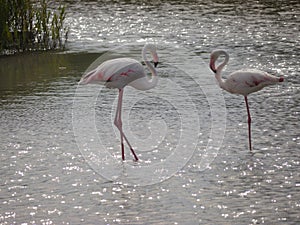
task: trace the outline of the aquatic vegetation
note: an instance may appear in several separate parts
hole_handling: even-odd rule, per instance
[[[64,49],[67,40],[69,28],[65,26],[64,21],[65,23],[66,13],[65,6],[60,5],[57,10],[50,8],[47,0],[34,1],[32,0],[0,0],[0,54],[11,54],[16,52],[20,52],[34,50]]]

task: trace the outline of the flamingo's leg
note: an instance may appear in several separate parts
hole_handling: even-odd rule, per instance
[[[125,160],[124,146],[123,139],[122,125],[122,121],[120,119],[120,113],[122,106],[122,99],[123,91],[121,88],[119,91],[118,102],[116,112],[114,123],[117,128],[118,128],[120,132],[121,146],[122,156],[122,160]]]
[[[138,158],[135,153],[127,138],[124,133],[122,129],[122,121],[121,117],[122,107],[123,89],[119,89],[118,106],[117,104],[116,114],[114,122],[115,126],[119,129],[120,133],[121,142],[122,156],[122,160],[125,160],[124,146],[123,139],[125,139],[136,161],[138,160]]]
[[[248,118],[248,129],[249,145],[250,151],[252,151],[251,138],[251,119],[249,107],[248,102],[247,96],[244,96],[245,101],[247,110]]]

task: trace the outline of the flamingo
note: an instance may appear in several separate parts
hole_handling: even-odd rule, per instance
[[[158,81],[157,73],[155,69],[158,63],[158,56],[156,52],[156,47],[152,44],[145,44],[142,50],[142,56],[145,63],[152,75],[151,80],[147,76],[145,70],[141,63],[134,59],[128,58],[119,58],[108,60],[104,62],[95,69],[89,72],[83,76],[79,82],[79,84],[99,83],[104,85],[109,88],[116,88],[119,90],[118,101],[115,118],[114,120],[114,124],[118,129],[120,133],[121,145],[122,156],[122,160],[125,160],[124,145],[124,138],[133,155],[135,160],[138,161],[138,158],[122,129],[122,118],[121,118],[123,94],[125,86],[129,85],[139,90],[147,90],[155,87]],[[146,55],[149,51],[153,57],[154,66],[149,62]]]
[[[210,69],[215,73],[215,77],[220,87],[221,88],[233,94],[239,94],[244,96],[247,111],[248,119],[248,128],[249,148],[252,152],[251,137],[251,119],[247,96],[252,93],[258,91],[267,86],[276,84],[276,83],[285,81],[283,77],[278,77],[274,76],[262,71],[254,69],[250,69],[240,70],[234,72],[230,74],[225,81],[221,76],[221,72],[223,68],[229,61],[229,56],[227,52],[223,50],[215,50],[211,53],[210,62]],[[222,63],[221,62],[217,68],[215,63],[221,55],[226,56]]]

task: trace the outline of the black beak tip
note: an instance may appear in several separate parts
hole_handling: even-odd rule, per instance
[[[217,70],[212,66],[210,66],[210,69],[215,73],[217,73]]]
[[[158,62],[154,62],[154,67],[156,68],[158,64]]]

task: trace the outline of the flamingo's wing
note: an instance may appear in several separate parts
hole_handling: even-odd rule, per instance
[[[240,70],[235,72],[230,75],[226,82],[227,84],[228,90],[232,93],[247,95],[253,92],[255,92],[270,84],[270,75],[262,71],[256,70]]]
[[[104,83],[108,87],[123,88],[127,84],[134,80],[145,76],[143,66],[137,61],[133,59],[127,58],[118,58],[103,62],[100,66],[84,75],[80,80],[79,84],[95,83]]]
[[[121,59],[117,59],[112,61],[107,61],[102,69],[102,73],[106,82],[106,86],[110,88],[118,88],[120,89],[124,87],[131,82],[135,80],[140,78],[145,77],[145,74],[143,66],[137,61],[129,58],[125,58]]]

